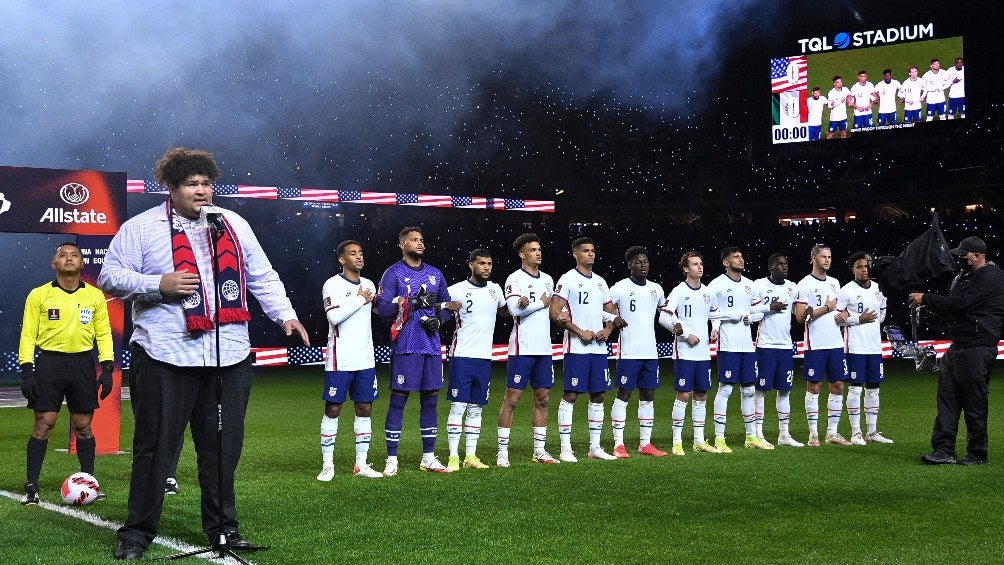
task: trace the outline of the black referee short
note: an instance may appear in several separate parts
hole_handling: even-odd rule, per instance
[[[91,352],[73,353],[64,353],[41,351],[36,361],[35,368],[36,381],[38,385],[38,393],[29,408],[42,412],[59,412],[65,397],[70,413],[92,413],[98,406],[96,390],[96,380],[97,374],[93,357]]]

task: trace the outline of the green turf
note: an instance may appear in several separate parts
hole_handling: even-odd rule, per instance
[[[737,393],[731,401],[728,440],[735,450],[730,456],[687,453],[687,457],[645,458],[548,466],[531,463],[530,402],[520,405],[512,434],[512,468],[433,475],[417,471],[421,443],[417,431],[417,402],[409,402],[401,448],[401,474],[397,478],[370,480],[352,478],[353,447],[350,409],[341,419],[334,481],[322,484],[314,479],[319,470],[320,368],[292,368],[258,375],[249,411],[247,441],[237,483],[241,528],[249,539],[273,545],[272,550],[248,556],[256,563],[380,562],[385,563],[596,563],[702,562],[707,563],[839,563],[1000,562],[1003,550],[999,515],[1004,499],[1000,486],[1001,400],[991,396],[991,465],[975,467],[921,465],[917,457],[927,449],[934,408],[935,377],[914,373],[911,362],[889,361],[879,426],[896,444],[859,447],[783,448],[770,452],[741,449],[743,436]],[[0,497],[0,561],[7,563],[107,563],[115,542],[112,532]],[[197,545],[203,545],[192,447],[187,443],[180,469],[181,494],[167,499],[160,533]],[[26,410],[0,410],[0,488],[19,492],[23,479],[24,447],[31,420]],[[102,456],[97,462],[98,476],[110,498],[86,509],[108,520],[121,522],[125,514],[129,456]],[[52,440],[41,482],[43,500],[57,501],[59,482],[76,468],[75,458],[56,451]],[[479,453],[493,463],[495,422],[502,391],[498,366]],[[665,387],[658,392],[654,443],[667,450],[670,442],[670,391]],[[374,436],[370,460],[382,470],[384,454],[382,427],[386,406],[385,372],[380,370],[382,399],[374,407]],[[587,441],[585,398],[576,405],[573,444],[583,457]],[[804,441],[803,387],[799,381],[793,394],[793,431]],[[636,448],[638,434],[634,400],[629,411],[627,445]],[[445,459],[445,402],[441,402],[439,454]],[[772,397],[768,401],[767,437],[777,435]],[[553,403],[548,447],[558,451]],[[123,448],[131,442],[131,416],[123,418]],[[146,556],[165,556],[172,551],[154,544]],[[611,448],[609,421],[602,442]],[[671,367],[663,366],[664,382],[670,382]]]

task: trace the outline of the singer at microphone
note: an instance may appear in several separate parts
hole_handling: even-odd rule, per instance
[[[215,233],[220,233],[223,229],[223,209],[213,205],[203,205],[200,210],[201,215],[210,229]]]

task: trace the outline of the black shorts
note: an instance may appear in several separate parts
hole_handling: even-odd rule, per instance
[[[29,407],[40,412],[59,412],[65,397],[70,413],[93,413],[98,406],[96,390],[96,380],[97,374],[93,357],[91,352],[69,354],[41,351],[36,361],[35,370],[38,393]]]

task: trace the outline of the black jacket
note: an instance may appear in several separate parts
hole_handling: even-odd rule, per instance
[[[947,297],[930,293],[924,294],[923,303],[936,312],[944,315],[948,326],[948,330],[954,344],[960,347],[989,346],[997,346],[1001,336],[1002,322],[1004,318],[1004,272],[996,264],[988,263],[982,267],[957,278]]]

